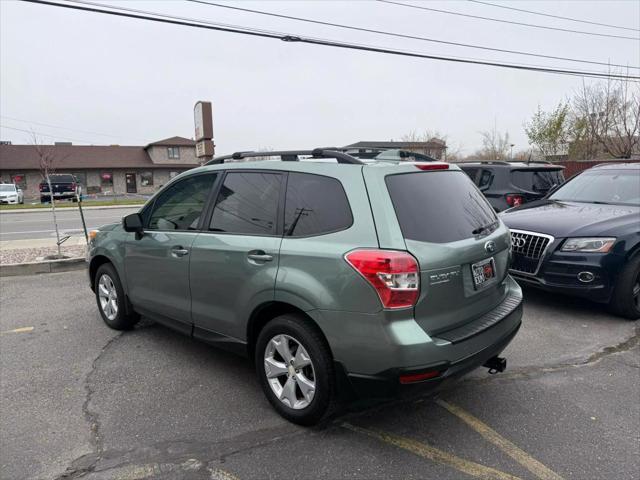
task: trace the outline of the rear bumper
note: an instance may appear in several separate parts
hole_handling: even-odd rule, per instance
[[[459,378],[481,366],[491,358],[499,355],[508,345],[520,329],[521,322],[518,322],[514,329],[500,338],[496,342],[469,356],[453,362],[442,362],[410,368],[393,368],[375,375],[360,375],[345,372],[347,382],[346,386],[351,390],[343,393],[355,399],[376,398],[381,399],[416,395],[428,393],[435,390],[445,381]],[[443,372],[439,377],[411,384],[402,384],[398,381],[401,375],[423,372],[427,370],[437,370]],[[522,308],[520,305],[519,312],[513,312],[512,315],[521,315]]]
[[[515,281],[508,276],[505,286],[505,297],[501,303],[482,316],[456,329],[429,336],[407,312],[384,312],[368,315],[343,312],[316,311],[308,312],[316,321],[325,334],[333,353],[338,375],[338,389],[341,396],[354,399],[374,398],[381,399],[433,389],[445,380],[459,377],[483,364],[489,359],[500,354],[514,337],[520,328],[523,310],[521,289]],[[438,371],[438,376],[418,383],[401,384],[400,376]]]

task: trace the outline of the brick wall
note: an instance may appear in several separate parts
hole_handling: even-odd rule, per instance
[[[155,169],[126,169],[76,170],[72,171],[60,170],[56,173],[71,173],[77,175],[83,187],[84,194],[110,194],[123,195],[127,194],[126,185],[126,173],[136,173],[136,193],[146,195],[154,193],[171,179],[173,174],[180,174],[184,169],[178,171],[174,168],[160,169]],[[13,175],[21,174],[25,180],[24,197],[28,200],[39,200],[39,184],[43,180],[39,171],[15,171],[0,171],[0,178],[2,182],[10,183]],[[113,175],[113,186],[102,185],[101,176],[105,171]],[[152,185],[143,186],[142,175],[145,171],[152,174]]]
[[[596,165],[604,163],[623,163],[621,162],[630,163],[640,163],[640,159],[627,160],[621,159],[613,162],[609,159],[605,160],[591,160],[569,161],[558,162],[558,165],[565,166],[564,175],[567,179],[572,176]]]

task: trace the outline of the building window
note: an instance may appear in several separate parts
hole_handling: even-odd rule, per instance
[[[111,172],[101,172],[100,177],[101,182],[101,186],[105,187],[106,186],[113,186],[113,173]]]
[[[27,185],[26,182],[26,175],[22,173],[17,173],[19,174],[15,174],[11,175],[11,182],[15,184],[19,189],[25,190]]]
[[[140,172],[140,180],[141,186],[153,186],[153,172],[149,171],[142,171],[144,172]]]
[[[171,159],[179,159],[180,157],[180,151],[179,147],[169,147],[167,148],[168,154],[168,158]]]

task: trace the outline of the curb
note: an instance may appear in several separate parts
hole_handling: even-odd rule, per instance
[[[8,214],[29,213],[44,213],[52,211],[50,208],[32,208],[28,209],[26,208],[24,209],[18,209],[0,210],[0,215]],[[83,210],[96,210],[119,209],[134,208],[138,207],[141,208],[145,203],[141,203],[139,204],[122,205],[102,206],[83,206]],[[55,210],[58,212],[60,211],[71,210],[69,211],[77,210],[77,208],[71,207],[59,207]]]
[[[38,262],[32,262],[17,264],[8,264],[0,265],[0,277],[4,277],[30,275],[61,272],[77,270],[81,270],[86,268],[86,261],[84,257],[76,258]]]

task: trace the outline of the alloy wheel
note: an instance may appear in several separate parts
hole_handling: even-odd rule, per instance
[[[313,363],[307,351],[299,341],[289,335],[279,334],[270,339],[265,349],[264,356],[264,368],[267,380],[273,392],[282,403],[291,408],[297,410],[305,408],[310,405],[314,397],[316,389],[316,378]]]
[[[632,296],[636,309],[640,311],[640,273],[639,271],[632,289]]]
[[[113,321],[116,317],[118,313],[118,301],[116,289],[112,279],[106,274],[102,274],[99,280],[98,287],[98,293],[100,304],[102,311],[107,318],[109,320]]]

